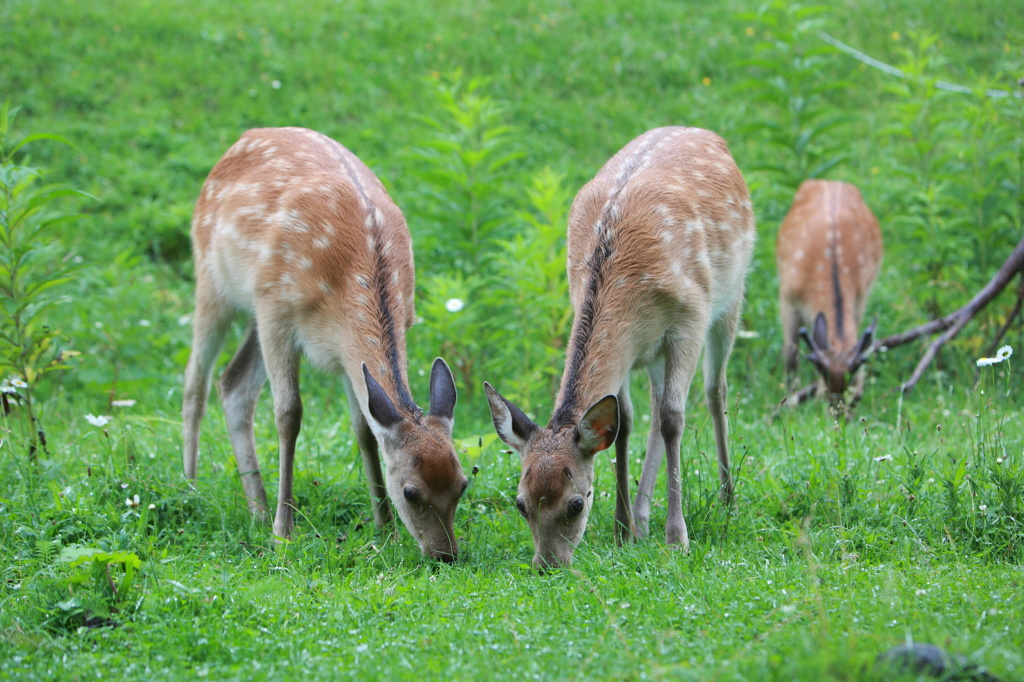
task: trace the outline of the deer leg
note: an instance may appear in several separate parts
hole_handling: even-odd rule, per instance
[[[645,538],[648,534],[652,496],[665,450],[665,443],[661,433],[660,407],[664,391],[664,360],[658,359],[648,367],[650,386],[650,405],[651,419],[646,451],[636,499],[633,505],[633,514],[637,538]]]
[[[213,368],[233,319],[233,312],[221,303],[203,294],[205,288],[197,287],[196,306],[193,318],[193,337],[192,348],[185,372],[182,412],[183,422],[183,467],[185,477],[192,482],[196,477],[196,472],[201,421],[205,413],[211,384]]]
[[[219,382],[220,394],[229,434],[244,492],[250,512],[262,520],[266,519],[268,508],[266,495],[257,455],[254,434],[254,415],[259,396],[266,379],[266,373],[263,362],[256,327],[251,326],[241,346],[223,373]]]
[[[706,403],[712,418],[714,429],[721,487],[720,496],[725,505],[731,505],[733,498],[733,482],[731,476],[727,440],[727,421],[726,417],[727,397],[726,364],[732,348],[738,324],[741,302],[739,297],[731,309],[712,323],[708,331],[705,347],[705,383]]]
[[[701,339],[706,328],[706,312],[703,316],[696,311],[687,311],[690,318],[686,324],[680,325],[678,336],[666,344],[665,390],[660,407],[660,424],[662,436],[665,442],[668,479],[666,543],[679,545],[686,551],[689,547],[689,538],[682,510],[681,485],[681,442],[685,421],[685,406],[690,385],[695,374],[700,352],[700,344],[695,341]]]
[[[629,376],[626,380],[618,393],[619,425],[615,443],[616,456],[615,460],[616,482],[617,490],[615,512],[616,539],[620,545],[632,541],[636,535],[630,507],[629,494],[629,453],[628,449],[629,437],[632,429],[634,413],[629,393]]]
[[[786,391],[794,390],[799,387],[799,378],[797,374],[799,357],[799,337],[800,319],[799,314],[795,306],[785,299],[780,299],[780,308],[783,331],[783,355],[785,367]]]
[[[349,400],[351,418],[368,483],[375,525],[380,529],[395,522],[387,497],[386,486],[380,463],[378,443],[361,409],[356,395],[352,387],[350,379],[346,376],[345,385]]]
[[[276,330],[272,321],[260,318],[258,322],[259,342],[273,397],[275,421],[279,439],[279,480],[278,499],[273,528],[274,536],[282,538],[290,537],[294,522],[293,474],[295,447],[301,424],[303,407],[299,390],[299,354],[290,334]]]

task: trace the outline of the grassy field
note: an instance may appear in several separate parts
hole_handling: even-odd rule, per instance
[[[836,419],[822,403],[779,411],[783,392],[774,251],[775,232],[800,179],[812,174],[856,182],[881,220],[887,254],[869,306],[885,336],[959,307],[990,278],[1020,238],[1024,221],[1024,101],[936,90],[935,80],[1008,90],[1024,72],[1022,3],[973,0],[826,2],[820,11],[771,2],[756,9],[734,0],[697,7],[670,1],[507,2],[314,0],[291,8],[277,2],[5,1],[0,8],[0,99],[20,108],[8,141],[41,131],[72,142],[33,141],[18,162],[47,170],[46,179],[94,196],[59,198],[51,210],[85,216],[53,227],[30,267],[41,278],[69,263],[78,266],[42,318],[57,348],[82,353],[34,384],[33,406],[47,440],[31,462],[25,403],[9,403],[0,450],[0,677],[11,679],[278,679],[287,674],[329,679],[553,679],[832,680],[890,679],[871,665],[879,652],[908,641],[937,643],[1006,680],[1024,679],[1024,431],[1019,357],[978,369],[1013,302],[1008,291],[948,346],[913,393],[899,394],[924,345],[898,347],[871,359],[867,395],[851,420]],[[213,404],[204,425],[198,491],[188,488],[180,469],[181,379],[189,351],[192,277],[187,226],[202,180],[221,154],[247,127],[304,125],[339,139],[378,173],[407,217],[416,247],[419,321],[408,334],[412,393],[426,403],[428,364],[440,353],[453,365],[459,392],[455,432],[472,483],[456,516],[462,557],[452,566],[426,562],[404,528],[390,535],[375,530],[340,380],[303,369],[305,416],[297,461],[298,524],[293,540],[279,547],[247,514],[220,407]],[[688,555],[664,546],[664,484],[656,489],[651,539],[619,549],[613,540],[614,474],[609,455],[598,455],[595,508],[572,570],[535,574],[529,531],[513,506],[519,467],[494,436],[480,383],[487,379],[541,420],[549,415],[570,319],[564,273],[564,225],[571,196],[626,141],[660,125],[699,125],[724,135],[751,188],[760,233],[740,339],[730,363],[731,443],[738,483],[735,509],[718,505],[712,431],[698,379],[691,392],[684,449],[684,509],[693,545]],[[270,494],[276,493],[276,437],[266,392],[257,415],[257,440]],[[825,47],[821,30],[911,75],[899,80]],[[645,379],[637,375],[633,393],[638,418],[630,453],[638,476],[648,420]],[[1019,320],[1003,341],[1024,353]],[[450,297],[466,301],[458,314],[445,309]],[[98,427],[85,414],[112,417]]]

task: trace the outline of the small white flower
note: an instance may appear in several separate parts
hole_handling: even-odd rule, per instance
[[[103,415],[98,416],[90,414],[86,414],[85,419],[92,425],[96,427],[103,427],[109,423],[113,419],[109,416]]]
[[[19,377],[13,377],[8,381],[10,381],[10,385],[16,388],[27,388],[28,384],[24,380]]]
[[[914,592],[916,596],[923,596],[927,594],[927,590],[923,589],[918,589]]]
[[[878,462],[892,460],[892,455],[888,454],[873,458],[873,461]]]
[[[17,390],[12,386],[8,380],[4,380],[0,385],[0,392],[7,394],[17,394]]]
[[[452,298],[445,302],[445,306],[446,310],[453,313],[458,312],[462,310],[464,306],[464,302],[460,299],[456,298]]]
[[[134,508],[138,507],[140,503],[140,499],[138,494],[135,494],[134,496],[125,500],[126,504],[129,508]]]
[[[152,511],[155,510],[156,510],[156,505],[153,503],[152,503],[148,505],[148,510]]]
[[[271,83],[271,87],[276,90],[280,89],[282,86],[281,82],[278,80],[273,80]]]
[[[987,505],[985,504],[980,504],[979,506],[979,510],[981,511],[985,511],[987,509]]]
[[[1012,347],[1007,345],[998,349],[995,356],[991,358],[985,357],[978,359],[976,364],[980,367],[989,366],[1000,363],[1010,358],[1013,352]]]
[[[123,400],[115,400],[111,402],[111,406],[116,407],[131,407],[136,404],[136,400],[132,399],[125,399]]]
[[[1001,458],[997,458],[996,461],[997,465],[1002,465],[1003,463],[1003,459]]]
[[[148,327],[152,324],[150,320],[146,319],[140,319],[138,323],[140,327]]]

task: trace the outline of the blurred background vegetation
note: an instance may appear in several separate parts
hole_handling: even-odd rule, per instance
[[[887,255],[869,306],[883,336],[957,307],[990,277],[1022,234],[1022,101],[937,90],[936,80],[1011,90],[1022,69],[1020,32],[1007,5],[978,1],[829,3],[812,7],[772,1],[753,11],[729,1],[698,9],[674,2],[435,3],[403,2],[310,2],[298,14],[275,3],[95,2],[4,2],[0,95],[21,109],[16,125],[57,133],[76,146],[35,143],[30,160],[56,178],[100,199],[77,207],[89,214],[60,233],[61,255],[90,265],[77,276],[55,323],[86,356],[64,385],[102,404],[118,397],[153,396],[170,413],[188,352],[191,272],[188,229],[192,206],[207,171],[244,129],[259,126],[300,125],[324,132],[352,149],[380,175],[407,217],[416,245],[419,317],[409,342],[415,396],[424,396],[426,379],[417,372],[439,353],[455,368],[461,394],[459,419],[487,423],[479,385],[487,378],[536,415],[548,411],[561,369],[562,346],[571,318],[564,279],[564,221],[572,196],[616,150],[644,130],[665,124],[707,127],[725,136],[752,189],[760,235],[743,326],[759,336],[741,341],[732,366],[760,407],[777,401],[779,381],[774,233],[798,183],[811,175],[849,180],[859,185],[882,222]],[[968,359],[980,353],[1009,306],[996,304],[954,346]],[[817,32],[823,31],[907,72],[906,81],[881,73],[826,45]],[[882,392],[891,392],[915,361],[912,347],[875,365]],[[972,381],[973,367],[946,351],[934,382]],[[453,297],[465,303],[458,313],[444,307]]]

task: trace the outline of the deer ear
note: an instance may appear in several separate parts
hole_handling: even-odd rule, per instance
[[[437,357],[433,364],[430,382],[430,398],[429,415],[439,417],[452,421],[457,397],[453,376],[450,369],[443,359]]]
[[[813,329],[813,339],[818,349],[827,352],[830,348],[828,333],[827,323],[823,312],[819,312],[815,318]]]
[[[531,420],[515,405],[503,397],[488,383],[484,382],[485,392],[488,400],[493,423],[497,433],[504,442],[522,455],[523,450],[529,438],[540,428]]]
[[[362,369],[368,395],[368,409],[371,417],[383,428],[388,428],[399,422],[402,418],[395,408],[393,403],[379,383],[371,376],[365,363],[362,363]]]
[[[616,395],[608,395],[589,408],[580,421],[577,427],[574,440],[581,453],[585,457],[589,457],[611,446],[617,435],[619,426],[618,403]]]

